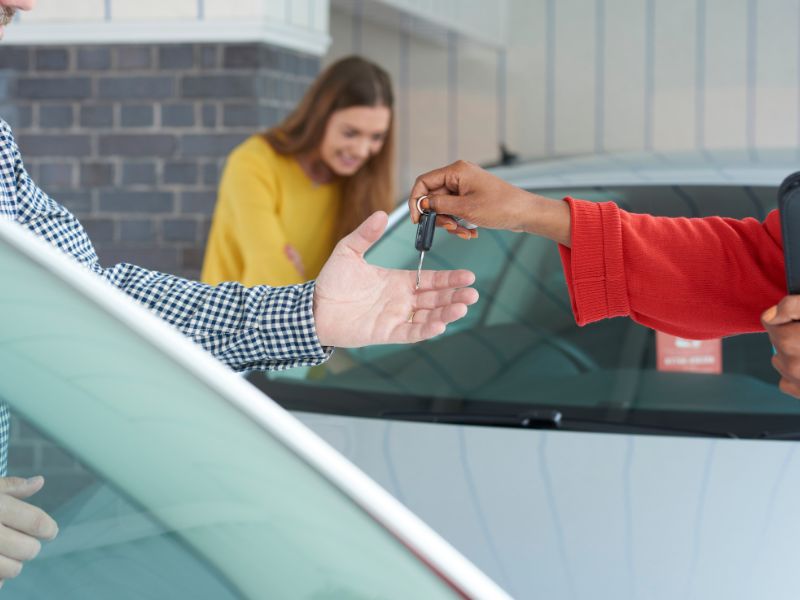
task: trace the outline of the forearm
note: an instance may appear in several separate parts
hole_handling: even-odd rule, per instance
[[[519,226],[514,229],[553,240],[557,243],[567,247],[571,246],[571,219],[569,207],[566,202],[519,190],[517,194],[510,200],[514,207],[515,219],[519,222]]]
[[[594,203],[569,199],[572,216],[572,248],[561,247],[562,260],[576,320],[581,325],[608,317],[629,316],[650,327],[687,338],[706,338],[761,330],[760,313],[785,294],[782,269],[782,255],[776,212],[764,224],[752,219],[737,220],[714,217],[699,219],[665,218],[624,212],[612,203]]]
[[[280,370],[294,367],[320,364],[330,356],[331,350],[322,347],[317,339],[313,311],[314,282],[294,286],[280,287],[258,286],[251,288],[232,282],[212,286],[190,281],[123,263],[108,269],[95,268],[96,272],[179,330],[234,370]]]

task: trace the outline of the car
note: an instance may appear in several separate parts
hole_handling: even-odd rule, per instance
[[[189,599],[334,598],[509,598],[502,590],[409,511],[283,409],[145,309],[14,222],[0,221],[0,393],[17,419],[16,429],[35,430],[48,444],[37,445],[46,479],[45,489],[31,500],[47,508],[60,525],[60,532],[16,579],[4,582],[4,599],[98,599],[185,598]]]
[[[481,298],[466,317],[431,342],[410,347],[389,346],[336,351],[327,365],[285,373],[251,374],[249,379],[330,443],[432,527],[514,597],[558,599],[795,598],[800,580],[800,518],[796,509],[800,491],[800,402],[779,392],[767,334],[751,334],[704,342],[671,338],[622,317],[579,327],[575,323],[556,245],[528,234],[481,230],[479,239],[467,242],[439,231],[424,263],[431,268],[463,267],[475,271]],[[797,153],[781,150],[618,154],[558,159],[497,169],[494,173],[514,184],[552,197],[573,196],[595,201],[614,200],[627,210],[670,216],[722,215],[763,219],[776,203],[776,189],[784,177],[796,169]],[[391,217],[392,228],[367,256],[369,261],[389,267],[415,269],[414,230],[404,205]]]

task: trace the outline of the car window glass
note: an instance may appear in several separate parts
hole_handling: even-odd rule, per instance
[[[61,524],[59,536],[2,591],[7,598],[307,598],[371,598],[378,589],[384,598],[453,597],[450,588],[363,509],[216,390],[87,297],[0,238],[0,302],[4,308],[0,339],[0,395],[15,416],[10,453],[11,475],[46,475],[46,488],[32,500],[45,506]]]
[[[770,363],[772,353],[766,334],[736,336],[722,340],[723,373],[714,375],[656,370],[656,333],[623,317],[576,327],[556,244],[534,236],[482,229],[478,240],[465,242],[440,230],[425,260],[426,268],[467,268],[475,271],[481,298],[465,319],[449,326],[445,336],[413,347],[389,346],[351,350],[337,350],[328,365],[293,374],[274,373],[260,385],[286,406],[299,409],[387,416],[403,411],[432,410],[460,411],[470,406],[488,407],[487,403],[558,408],[586,418],[619,419],[619,410],[661,413],[705,413],[739,415],[800,415],[800,405],[776,389],[777,375]],[[555,198],[571,195],[593,201],[615,201],[629,211],[668,216],[699,216],[764,217],[775,205],[775,189],[734,186],[659,186],[546,190],[542,193]],[[369,260],[388,267],[415,268],[418,255],[413,249],[414,227],[405,219],[370,253]],[[742,435],[757,435],[766,422],[742,420]],[[339,392],[326,395],[325,389],[384,395],[373,398],[371,410],[367,396],[353,395],[349,400]],[[289,388],[288,384],[304,387],[304,392]],[[724,434],[731,423],[718,424]]]

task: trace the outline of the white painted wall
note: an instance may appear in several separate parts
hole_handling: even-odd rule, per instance
[[[80,22],[90,20],[116,22],[220,19],[224,20],[244,18],[266,19],[307,28],[319,29],[327,21],[318,19],[318,13],[328,13],[328,0],[110,0],[71,0],[67,2],[56,0],[42,0],[32,12],[22,14],[21,22]]]
[[[509,0],[508,134],[511,147],[527,156],[590,153],[599,151],[652,149],[661,150],[786,147],[800,144],[800,95],[800,0]]]
[[[500,140],[525,157],[646,149],[662,150],[783,147],[800,145],[800,0],[502,0],[258,0],[72,0],[68,3],[43,0],[32,15],[25,15],[7,33],[7,43],[57,42],[124,41],[259,39],[322,54],[328,62],[354,51],[373,58],[392,73],[398,98],[400,188],[409,185],[415,175],[459,157],[481,162],[496,160]]]
[[[504,44],[506,40],[508,20],[507,15],[507,0],[367,0],[375,3],[382,4],[417,18],[452,30],[471,39],[490,44]],[[364,0],[339,0],[337,4],[342,5],[347,3],[356,4]]]
[[[41,0],[34,11],[20,14],[16,23],[8,29],[4,43],[13,44],[148,42],[187,42],[262,41],[320,55],[327,51],[330,41],[328,34],[329,0],[71,0],[67,2],[55,0]]]
[[[505,138],[512,150],[527,158],[615,151],[670,151],[731,148],[752,150],[800,145],[800,0],[509,0],[499,12],[507,12],[505,70],[498,62],[504,44],[469,35],[462,24],[456,44],[448,46],[446,24],[436,32],[385,19],[376,24],[372,4],[395,5],[415,15],[428,11],[431,23],[446,23],[448,11],[454,19],[458,9],[456,0],[433,3],[420,0],[332,0],[331,45],[326,62],[355,51],[375,59],[392,73],[399,99],[398,122],[401,131],[398,161],[401,192],[419,173],[459,157],[479,162],[496,160],[498,143]]]
[[[333,1],[331,14],[330,31],[332,44],[323,64],[328,64],[346,55],[357,53],[377,62],[390,73],[395,90],[398,133],[398,193],[405,193],[417,175],[459,158],[485,163],[498,160],[501,119],[499,112],[501,105],[498,93],[498,58],[502,51],[495,41],[490,44],[462,33],[457,34],[440,27],[432,20],[426,29],[420,31],[415,20],[390,19],[378,12],[354,10],[351,3]]]

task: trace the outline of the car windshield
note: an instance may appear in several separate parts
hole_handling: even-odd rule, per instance
[[[60,257],[49,257],[75,270],[74,280],[63,279],[49,263],[35,260],[7,241],[12,225],[0,223],[0,294],[3,316],[0,331],[0,398],[9,403],[13,416],[10,474],[25,476],[45,474],[45,489],[30,501],[49,510],[60,526],[60,533],[16,580],[5,582],[3,598],[210,598],[372,598],[451,598],[456,592],[379,521],[376,513],[357,504],[353,487],[346,492],[303,457],[254,415],[266,401],[257,392],[136,306],[116,315],[109,307],[131,302]],[[219,369],[218,379],[195,372],[190,360],[179,361],[181,354],[206,362],[205,373]],[[234,401],[231,389],[252,394],[250,414]],[[275,406],[269,414],[299,428],[292,430],[295,441],[305,430]],[[109,295],[102,305],[103,294],[86,296],[92,285]],[[144,327],[150,320],[162,342]]]
[[[778,377],[770,362],[772,351],[766,334],[740,335],[712,342],[712,350],[692,341],[666,337],[623,317],[579,327],[575,324],[556,244],[534,236],[482,229],[479,240],[466,242],[438,231],[431,251],[425,255],[426,268],[467,268],[475,271],[481,298],[464,319],[448,327],[446,334],[433,341],[409,347],[389,346],[352,350],[337,350],[329,364],[301,371],[250,377],[287,409],[400,419],[416,419],[494,425],[557,427],[582,430],[746,437],[793,435],[800,430],[800,404],[777,389]],[[775,205],[776,189],[767,187],[725,186],[632,186],[628,187],[532,190],[551,197],[573,196],[595,201],[613,200],[628,211],[669,216],[722,216],[763,218]],[[369,261],[385,266],[415,269],[418,256],[413,248],[414,228],[404,217],[369,254]],[[671,345],[678,357],[672,363],[657,356],[659,344]]]

